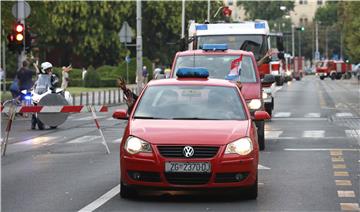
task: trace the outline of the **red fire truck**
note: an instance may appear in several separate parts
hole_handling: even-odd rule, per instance
[[[343,61],[328,60],[324,60],[319,62],[316,67],[316,72],[317,74],[320,78],[322,81],[325,77],[329,77],[333,80],[337,79],[341,79],[342,75],[349,71],[351,71],[351,64],[347,64]]]
[[[303,56],[301,57],[293,57],[291,61],[291,68],[293,71],[293,78],[295,78],[297,80],[301,80],[304,75],[305,59]]]

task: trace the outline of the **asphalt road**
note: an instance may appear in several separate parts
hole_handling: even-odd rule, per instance
[[[52,211],[77,211],[81,210],[112,211],[316,211],[331,211],[352,210],[359,211],[359,175],[360,159],[359,154],[360,132],[360,83],[356,80],[344,80],[332,81],[328,79],[321,81],[314,76],[307,76],[301,81],[293,81],[277,89],[273,119],[266,123],[266,150],[260,153],[259,194],[257,200],[248,200],[235,198],[225,190],[221,192],[203,192],[195,193],[181,192],[161,193],[157,192],[145,193],[135,200],[124,200],[119,198],[119,142],[126,122],[111,119],[111,112],[97,114],[111,152],[108,156],[90,114],[74,114],[56,130],[30,131],[30,120],[22,118],[16,119],[11,133],[6,156],[1,159],[2,169],[1,197],[2,211],[27,211],[31,212]],[[2,118],[2,133],[6,121]]]

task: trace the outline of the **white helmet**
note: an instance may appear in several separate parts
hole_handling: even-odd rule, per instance
[[[47,72],[44,70],[46,70],[53,67],[51,63],[47,62],[43,62],[41,65],[41,71],[43,74]]]

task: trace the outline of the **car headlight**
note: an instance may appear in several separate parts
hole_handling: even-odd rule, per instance
[[[290,76],[292,74],[290,73],[292,72],[288,71],[286,72],[287,76]]]
[[[246,104],[248,105],[249,109],[254,110],[260,109],[261,105],[261,100],[259,99],[252,99],[251,101]]]
[[[231,154],[246,155],[250,153],[253,149],[252,140],[251,142],[250,138],[249,138],[245,137],[247,138],[242,138],[233,142],[229,143],[226,147],[225,154]]]
[[[129,137],[126,142],[124,148],[129,154],[136,154],[142,152],[152,152],[151,145],[147,142],[136,137],[130,136]]]
[[[266,92],[262,92],[262,98],[264,99],[268,98],[268,94]]]

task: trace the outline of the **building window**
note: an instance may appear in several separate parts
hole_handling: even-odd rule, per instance
[[[303,18],[301,18],[299,20],[301,26],[303,23]]]
[[[308,19],[306,18],[304,18],[304,24],[307,25],[308,23]]]
[[[303,0],[299,0],[299,4],[302,5],[303,4]]]
[[[228,6],[232,6],[233,4],[233,0],[228,0]]]
[[[323,3],[323,1],[321,0],[317,0],[317,5],[322,5]]]

